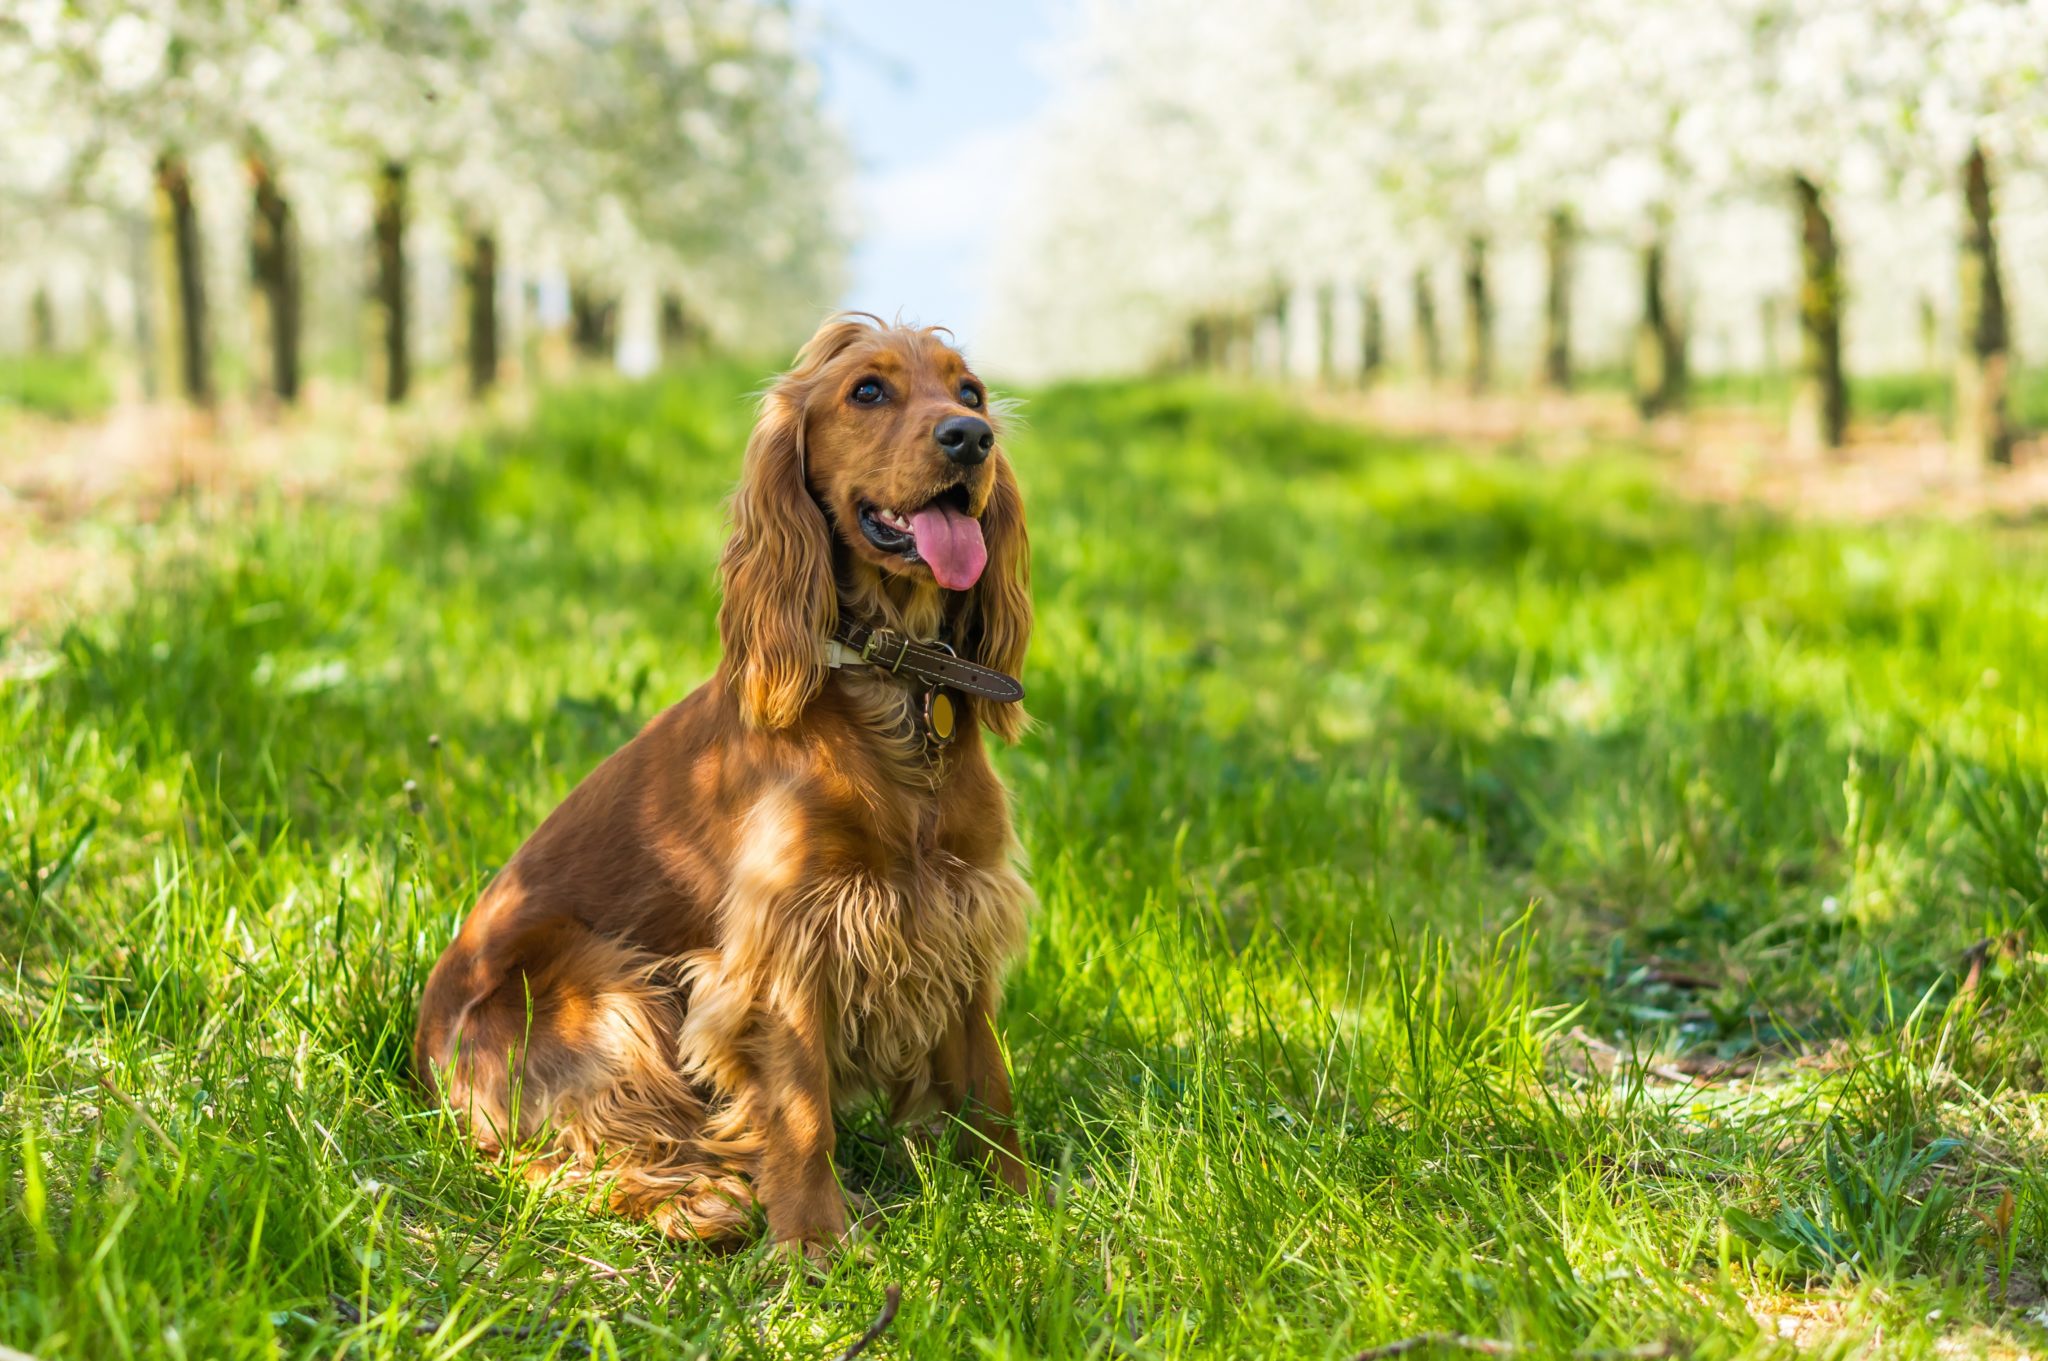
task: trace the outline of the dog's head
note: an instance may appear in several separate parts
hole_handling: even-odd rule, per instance
[[[748,723],[770,730],[789,726],[824,685],[821,643],[835,627],[842,603],[868,621],[928,637],[941,620],[951,620],[954,644],[968,658],[1014,675],[1029,637],[1028,551],[1019,489],[1002,450],[999,408],[942,331],[887,325],[872,317],[846,314],[827,320],[764,397],[733,505],[734,532],[720,563],[725,595],[719,618],[727,672]],[[983,722],[1012,739],[1023,723],[1017,706],[981,705]]]

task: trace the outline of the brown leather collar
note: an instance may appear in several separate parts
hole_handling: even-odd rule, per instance
[[[944,643],[920,643],[892,630],[869,626],[841,617],[831,639],[856,656],[847,660],[865,663],[926,686],[952,688],[996,703],[1014,703],[1023,700],[1024,688],[1015,677],[959,658]]]

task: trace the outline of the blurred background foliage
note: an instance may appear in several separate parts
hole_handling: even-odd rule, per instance
[[[539,362],[548,339],[645,373],[662,350],[695,341],[771,350],[805,331],[839,287],[845,232],[840,143],[819,109],[819,78],[788,5],[744,0],[627,0],[553,5],[491,0],[227,0],[223,3],[27,0],[0,13],[0,120],[10,148],[0,173],[0,343],[12,352],[120,355],[140,392],[211,405],[227,390],[290,403],[313,376],[366,380],[387,400],[402,401],[422,364],[461,372],[474,393]],[[37,404],[50,384],[20,375],[3,384],[14,400]]]
[[[1714,0],[1343,4],[1306,0],[1259,8],[1176,0],[1085,5],[1056,62],[1063,83],[1036,141],[1001,260],[992,340],[1030,371],[1071,372],[1171,362],[1356,382],[1392,369],[1478,394],[1501,385],[1569,390],[1581,365],[1626,374],[1645,415],[1681,406],[1693,375],[1753,375],[1788,386],[1793,450],[1810,454],[1843,443],[1850,406],[1845,376],[1944,375],[1958,472],[2011,459],[2014,336],[2038,349],[2048,326],[2026,302],[2040,297],[2048,203],[2038,172],[2048,94],[2040,62],[2048,11],[2007,0]]]

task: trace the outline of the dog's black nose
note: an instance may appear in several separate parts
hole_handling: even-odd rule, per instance
[[[964,466],[971,466],[981,463],[987,458],[993,447],[993,432],[989,424],[978,416],[956,415],[941,421],[934,430],[934,438],[950,460]]]

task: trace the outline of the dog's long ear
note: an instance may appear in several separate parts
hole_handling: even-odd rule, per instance
[[[823,686],[826,672],[820,649],[837,622],[828,524],[806,487],[804,473],[804,417],[799,389],[786,382],[767,394],[745,453],[740,483],[732,504],[734,527],[719,564],[724,594],[718,621],[725,655],[722,667],[748,725],[771,730],[789,727]]]
[[[981,519],[988,552],[987,565],[973,592],[973,618],[967,633],[971,658],[979,663],[1014,676],[1022,669],[1032,627],[1029,548],[1020,489],[1006,459],[997,457],[995,486]],[[1008,742],[1017,740],[1028,719],[1021,705],[985,703],[978,706],[984,725]]]

